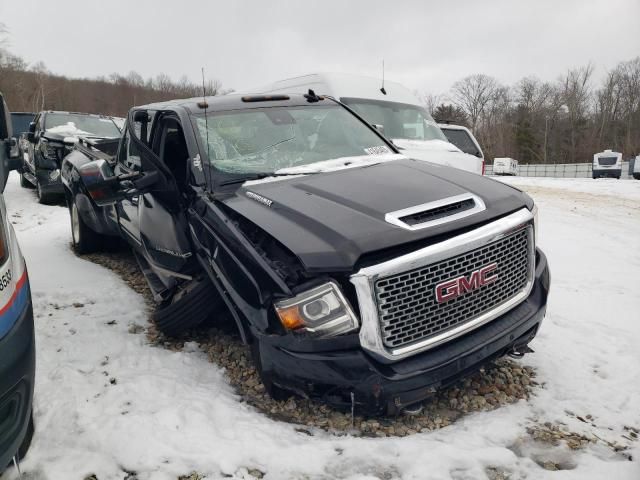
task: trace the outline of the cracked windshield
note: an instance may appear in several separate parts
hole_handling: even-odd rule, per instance
[[[350,113],[336,105],[324,106],[280,107],[227,112],[211,115],[206,120],[203,114],[197,117],[198,130],[204,145],[208,145],[208,155],[215,168],[226,173],[270,173],[287,168],[312,164],[333,159],[393,153],[383,140]]]

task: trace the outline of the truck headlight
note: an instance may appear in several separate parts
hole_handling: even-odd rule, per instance
[[[282,324],[287,330],[307,332],[322,338],[332,337],[352,331],[358,328],[359,324],[358,320],[337,284],[329,282],[301,293],[292,298],[275,303],[275,310]]]

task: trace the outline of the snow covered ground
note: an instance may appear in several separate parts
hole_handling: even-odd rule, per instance
[[[71,252],[68,213],[63,207],[37,205],[33,192],[20,188],[14,173],[5,192],[6,203],[28,264],[36,316],[37,366],[35,409],[36,435],[23,467],[28,479],[80,480],[94,473],[97,479],[173,479],[196,470],[208,479],[226,478],[249,479],[253,468],[265,473],[265,479],[484,479],[497,470],[508,473],[510,479],[640,479],[640,442],[623,439],[630,434],[624,427],[640,428],[640,291],[637,286],[640,269],[640,182],[608,180],[514,178],[505,181],[528,189],[539,204],[541,224],[540,243],[548,256],[552,271],[552,291],[547,319],[532,346],[536,350],[522,361],[537,368],[541,384],[532,399],[493,411],[469,415],[449,427],[400,439],[370,439],[336,436],[318,430],[313,437],[295,431],[295,426],[272,421],[238,400],[222,372],[195,347],[179,353],[148,345],[144,335],[129,333],[130,324],[145,324],[147,315],[143,300],[110,271],[78,258]],[[634,462],[598,441],[581,450],[533,442],[525,429],[546,422],[592,437],[629,446]],[[548,471],[539,466],[546,458],[563,465],[566,470]],[[2,479],[16,480],[16,471],[9,471]]]

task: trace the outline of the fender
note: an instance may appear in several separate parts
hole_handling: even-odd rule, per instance
[[[120,236],[117,225],[114,220],[113,207],[99,207],[91,200],[77,169],[93,160],[81,152],[74,150],[64,158],[61,168],[61,178],[65,191],[65,196],[69,205],[75,200],[81,219],[93,230],[104,235]]]
[[[234,315],[241,331],[247,327],[242,325],[238,313],[242,314],[252,327],[264,332],[269,327],[269,307],[274,296],[292,296],[291,291],[284,281],[269,265],[233,223],[215,203],[201,196],[196,202],[195,208],[189,209],[188,214],[192,240],[198,252],[198,258],[209,274]]]

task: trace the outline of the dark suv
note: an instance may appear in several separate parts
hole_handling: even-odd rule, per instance
[[[22,166],[21,177],[21,185],[26,188],[33,187],[37,188],[38,199],[42,203],[49,203],[62,196],[63,190],[60,178],[60,166],[64,156],[70,152],[79,137],[90,138],[116,138],[120,136],[120,130],[110,117],[83,113],[54,111],[43,111],[36,115],[33,121],[29,126],[27,149]]]
[[[0,474],[11,461],[17,465],[26,452],[33,434],[32,404],[35,368],[35,348],[33,315],[27,268],[10,221],[8,220],[3,196],[0,194]],[[0,189],[4,191],[9,170],[18,167],[17,159],[11,157],[9,152],[14,143],[8,109],[0,92]]]

